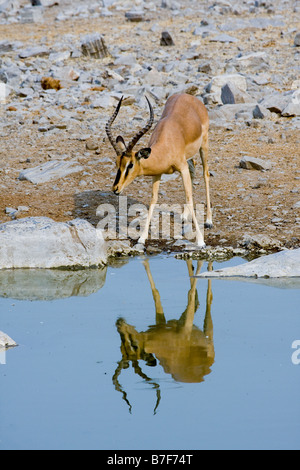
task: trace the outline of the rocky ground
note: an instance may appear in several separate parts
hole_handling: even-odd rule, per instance
[[[211,192],[214,220],[214,228],[205,232],[206,244],[216,247],[255,245],[265,248],[300,247],[300,87],[300,3],[294,0],[246,1],[181,0],[125,1],[106,0],[83,2],[62,0],[56,2],[45,1],[43,7],[33,7],[21,1],[0,2],[0,82],[3,82],[0,109],[0,223],[27,216],[47,216],[57,221],[66,221],[79,216],[97,225],[96,208],[103,202],[117,203],[117,199],[110,193],[115,174],[115,155],[105,135],[105,125],[120,97],[124,94],[126,101],[112,130],[128,139],[149,118],[144,93],[150,97],[158,120],[168,96],[181,90],[196,95],[206,103],[211,118],[210,145]],[[160,203],[184,203],[184,194],[180,176],[161,185]],[[135,180],[125,193],[134,201],[148,204],[151,191],[151,178]],[[89,35],[102,35],[109,53],[106,58],[96,58],[82,54]],[[200,161],[197,166],[194,193],[195,202],[206,202]],[[251,170],[243,167],[240,160],[250,161],[254,158],[260,159],[260,165]],[[171,35],[174,45],[161,45],[161,37],[165,30]],[[47,89],[43,77],[55,79],[54,88]],[[23,170],[35,169],[33,179]],[[50,173],[52,166],[60,171]],[[148,144],[146,136],[141,143]]]

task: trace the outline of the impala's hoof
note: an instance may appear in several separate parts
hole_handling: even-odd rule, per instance
[[[208,220],[205,224],[205,228],[210,229],[214,228],[213,227],[213,223],[209,221]]]
[[[199,249],[206,249],[206,245],[205,242],[201,241],[197,241],[197,246],[198,244]]]

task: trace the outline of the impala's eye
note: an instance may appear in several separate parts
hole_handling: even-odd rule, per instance
[[[132,169],[134,165],[132,164],[134,163],[129,163],[128,168],[128,169]]]

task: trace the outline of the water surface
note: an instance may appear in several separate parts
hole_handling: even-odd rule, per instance
[[[300,405],[299,398],[300,366],[292,363],[292,342],[300,339],[300,290],[244,282],[197,279],[191,278],[193,264],[194,274],[201,268],[200,264],[162,256],[121,262],[102,271],[63,272],[57,271],[17,271],[0,273],[0,328],[20,345],[0,356],[0,449],[183,449],[300,449]],[[221,266],[237,264],[242,260],[234,259]],[[209,267],[204,262],[202,271]],[[221,263],[214,263],[215,270]]]

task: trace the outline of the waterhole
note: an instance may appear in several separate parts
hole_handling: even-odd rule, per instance
[[[0,329],[17,342],[17,347],[0,352],[0,449],[135,449],[298,449],[300,440],[300,414],[299,391],[300,367],[296,348],[300,341],[300,292],[298,286],[275,284],[267,280],[260,283],[198,279],[192,276],[201,271],[240,264],[242,260],[236,258],[223,263],[176,260],[172,255],[119,261],[106,269],[70,272],[54,271],[4,271],[0,273]]]

